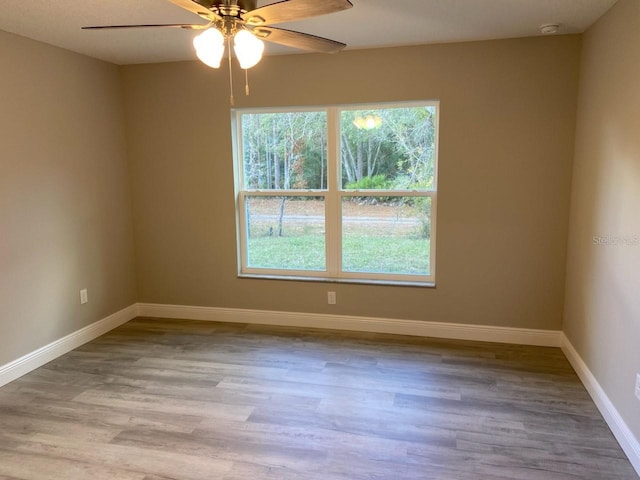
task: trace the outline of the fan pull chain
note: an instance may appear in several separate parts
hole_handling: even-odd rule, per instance
[[[245,95],[248,96],[250,95],[249,85],[248,76],[248,69],[245,69]]]
[[[228,46],[228,58],[229,70],[230,92],[230,105],[233,106],[235,105],[234,97],[233,92],[233,81],[232,74],[231,43],[231,38],[227,36]]]

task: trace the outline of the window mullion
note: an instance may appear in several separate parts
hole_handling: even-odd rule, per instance
[[[339,124],[337,110],[334,106],[327,109],[327,184],[328,188],[325,207],[326,209],[326,251],[327,271],[329,275],[336,276],[340,270],[340,241],[341,231],[339,185],[340,177],[340,167],[339,163],[340,153]]]

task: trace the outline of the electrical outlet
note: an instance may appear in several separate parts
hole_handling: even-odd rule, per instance
[[[88,294],[87,289],[84,289],[80,290],[80,303],[82,304],[86,304],[88,301]]]
[[[640,399],[640,374],[639,372],[636,376],[635,394],[639,401]]]
[[[335,305],[337,302],[336,296],[336,292],[328,292],[328,304],[333,305]]]

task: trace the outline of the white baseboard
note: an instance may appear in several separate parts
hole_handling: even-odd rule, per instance
[[[640,443],[628,426],[597,380],[564,333],[562,333],[562,349],[571,364],[593,400],[614,435],[636,471],[640,476]]]
[[[561,347],[561,331],[527,329],[407,320],[305,313],[237,309],[140,303],[138,307],[139,316],[179,319],[183,319],[300,327],[356,331],[466,340],[483,341],[516,344]]]
[[[137,316],[137,305],[133,304],[111,315],[40,348],[26,355],[0,367],[0,387],[51,361],[125,323]]]

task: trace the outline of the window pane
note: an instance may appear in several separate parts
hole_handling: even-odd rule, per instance
[[[319,112],[255,113],[241,114],[244,185],[244,189],[278,190],[307,189],[325,189],[327,184],[327,116],[325,111]]]
[[[418,106],[420,107],[386,108],[363,110],[342,110],[340,122],[342,175],[342,189],[378,189],[391,190],[416,189],[435,190],[435,156],[436,106]]]
[[[431,197],[344,197],[342,204],[342,271],[349,272],[430,275],[431,211]]]
[[[247,226],[247,267],[256,268],[326,271],[325,250],[325,214],[324,199],[320,197],[268,197],[248,196],[245,203]]]

